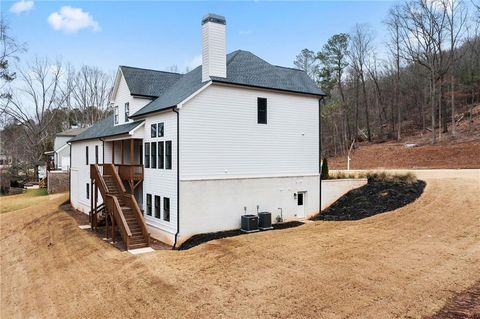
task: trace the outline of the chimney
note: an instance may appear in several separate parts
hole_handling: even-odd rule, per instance
[[[210,13],[203,17],[202,22],[202,82],[209,81],[211,77],[219,77],[226,78],[226,32],[225,28],[226,22],[225,17],[215,14]]]

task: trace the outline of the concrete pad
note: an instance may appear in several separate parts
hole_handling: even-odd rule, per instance
[[[82,229],[91,229],[91,226],[89,225],[80,225],[79,228]]]
[[[136,255],[152,252],[155,250],[150,247],[143,247],[145,248],[140,248],[129,250],[127,251],[130,253]]]

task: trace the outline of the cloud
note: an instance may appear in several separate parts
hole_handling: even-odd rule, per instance
[[[100,31],[100,27],[97,21],[94,20],[90,13],[84,11],[80,8],[76,8],[69,6],[62,6],[59,12],[53,12],[48,18],[48,22],[53,29],[62,31],[70,33],[74,33],[82,29],[88,28],[95,32]]]
[[[188,70],[192,70],[198,66],[202,64],[202,55],[196,55],[189,61],[185,64],[185,66]]]
[[[10,7],[10,11],[14,13],[18,14],[32,10],[34,6],[34,1],[31,0],[27,1],[22,0],[15,3]]]
[[[249,35],[253,33],[253,31],[249,29],[250,30],[241,30],[237,33],[240,35]]]

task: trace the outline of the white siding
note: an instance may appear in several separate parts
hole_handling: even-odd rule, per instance
[[[86,146],[88,146],[89,158],[89,164],[95,164],[95,146],[98,146],[99,159],[99,164],[103,163],[102,160],[102,142],[98,140],[92,140],[90,141],[81,141],[72,143],[72,153],[71,160],[72,164],[71,169],[71,203],[73,207],[85,213],[90,212],[90,199],[87,199],[86,194],[86,183],[90,184],[90,168],[86,161]],[[98,203],[102,203],[101,199]]]
[[[177,134],[177,123],[176,114],[170,110],[166,112],[148,117],[145,121],[144,134],[144,138],[143,143],[147,142],[172,141],[172,169],[145,168],[143,187],[143,207],[145,211],[145,220],[148,225],[157,229],[162,230],[171,235],[175,235],[177,222],[176,220],[177,216],[177,144],[176,140]],[[151,124],[164,122],[164,137],[151,138]],[[163,200],[164,196],[170,198],[170,221],[168,222],[163,220]],[[154,218],[154,195],[161,196],[161,219]],[[146,194],[152,194],[152,216],[146,216]],[[155,230],[151,230],[153,235],[155,235]]]
[[[180,150],[181,180],[211,178],[253,177],[266,176],[301,176],[318,174],[318,114],[319,110],[318,98],[260,90],[212,85],[197,96],[185,104],[180,111]],[[268,124],[257,124],[257,97],[267,98],[267,110]]]
[[[129,102],[130,116],[136,112],[151,101],[151,99],[144,98],[140,98],[131,96],[130,91],[126,82],[121,72],[120,73],[121,77],[119,83],[116,95],[114,101],[112,101],[114,107],[118,106],[119,112],[119,120],[118,125],[126,123],[125,120],[125,103]],[[133,120],[129,120],[130,123]]]

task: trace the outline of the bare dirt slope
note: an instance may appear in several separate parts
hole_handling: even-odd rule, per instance
[[[259,233],[213,241],[186,251],[161,251],[139,256],[119,251],[79,228],[73,218],[56,208],[66,197],[54,199],[36,206],[0,215],[1,317],[57,317],[68,318],[89,317],[250,318],[258,317],[291,318],[341,318],[350,317],[373,318],[418,318],[435,314],[451,297],[480,281],[480,185],[478,179],[480,171],[457,172],[430,179],[427,172],[422,175],[428,182],[424,193],[416,202],[395,211],[352,222],[313,222],[303,226],[279,231]]]

